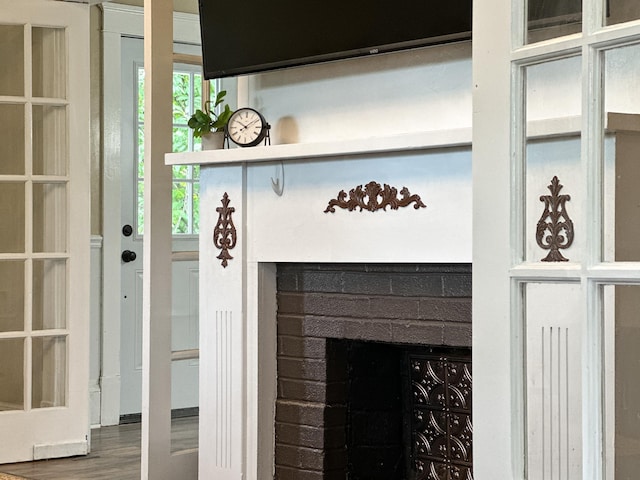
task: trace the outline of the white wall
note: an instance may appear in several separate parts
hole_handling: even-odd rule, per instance
[[[272,143],[301,143],[392,135],[399,133],[452,129],[471,126],[472,105],[471,98],[471,45],[469,41],[451,44],[294,68],[241,77],[239,81],[248,83],[248,105],[261,111],[272,126]],[[581,58],[577,57],[529,69],[528,88],[536,98],[528,106],[528,119],[535,120],[580,114],[581,97],[580,86]],[[608,54],[606,76],[610,81],[606,110],[620,112],[640,112],[640,98],[632,94],[640,88],[638,70],[628,69],[629,65],[640,65],[640,47],[631,47]],[[232,93],[235,89],[233,79],[224,79],[224,86]]]
[[[295,68],[248,76],[249,105],[261,111],[273,127],[272,143],[309,142],[394,135],[399,133],[451,129],[471,126],[471,42],[458,43]]]

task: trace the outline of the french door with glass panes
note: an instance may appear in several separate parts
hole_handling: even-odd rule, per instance
[[[640,362],[640,57],[640,3],[635,0],[475,0],[474,5],[474,337],[474,473],[477,479],[637,479],[640,460],[640,383],[637,373]]]
[[[89,96],[88,7],[84,5],[40,0],[0,0],[0,212],[0,406],[0,463],[83,454],[89,450],[88,385],[89,261]]]

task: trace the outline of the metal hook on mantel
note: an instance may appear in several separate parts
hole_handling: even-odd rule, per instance
[[[271,182],[273,191],[279,196],[282,196],[284,189],[284,163],[281,161],[276,167],[276,180],[271,176]]]

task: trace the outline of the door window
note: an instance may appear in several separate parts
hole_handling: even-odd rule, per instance
[[[0,341],[2,369],[0,373],[0,410],[29,410],[39,408],[65,406],[67,401],[68,296],[69,240],[68,206],[69,185],[67,137],[67,63],[66,32],[64,28],[0,25],[0,64],[4,73],[0,82],[0,122],[3,126],[0,136],[3,152],[0,164],[0,222],[3,226],[0,236],[0,332],[4,333]],[[30,76],[24,76],[25,57],[31,68]],[[24,83],[28,77],[33,83]]]
[[[203,80],[200,66],[180,64],[174,65],[173,80],[173,152],[197,151],[201,150],[201,139],[194,137],[193,130],[188,127],[187,122],[196,109],[201,108],[203,104],[211,95],[215,95],[215,85]],[[183,236],[199,234],[199,183],[200,167],[196,165],[173,166],[172,213],[172,231],[174,235]],[[137,234],[142,235],[144,231],[144,77],[144,69],[140,64],[137,68],[136,87],[137,97],[136,101],[137,107],[136,138],[137,190]]]
[[[640,30],[640,4],[633,0],[478,0],[474,2],[474,258],[474,365],[476,376],[475,407],[480,411],[492,412],[491,421],[476,420],[476,458],[511,458],[507,467],[488,461],[475,464],[477,476],[606,480],[636,477],[640,450],[637,432],[637,368],[638,297],[640,282],[639,213],[640,104],[638,94]],[[498,453],[492,448],[495,438],[506,439]],[[497,420],[501,408],[507,413]]]
[[[638,242],[638,201],[637,184],[640,174],[636,159],[640,153],[640,104],[634,94],[638,83],[638,23],[627,25],[628,31],[605,29],[609,24],[638,18],[634,2],[595,0],[537,3],[560,11],[541,13],[545,24],[535,24],[530,17],[520,42],[512,50],[512,84],[515,88],[512,133],[515,142],[512,187],[522,195],[514,196],[513,238],[518,240],[511,277],[515,286],[511,301],[517,307],[523,344],[525,435],[524,450],[529,478],[554,476],[555,472],[566,472],[567,478],[578,478],[587,469],[595,478],[627,478],[640,451],[631,418],[637,415],[637,392],[630,379],[630,365],[638,362],[630,345],[637,329],[637,294],[640,270]],[[520,10],[525,2],[514,0],[511,5]]]

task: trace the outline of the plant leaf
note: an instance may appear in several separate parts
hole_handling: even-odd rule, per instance
[[[224,98],[226,95],[226,90],[221,90],[221,91],[217,93],[214,105],[214,108],[221,104],[224,100]]]
[[[203,110],[197,109],[195,115],[196,121],[202,124],[209,123],[211,120],[210,116],[202,111]]]
[[[233,113],[230,108],[229,105],[225,105],[224,109],[218,116],[216,120],[212,123],[211,127],[217,131],[223,130],[227,123],[229,119]]]

